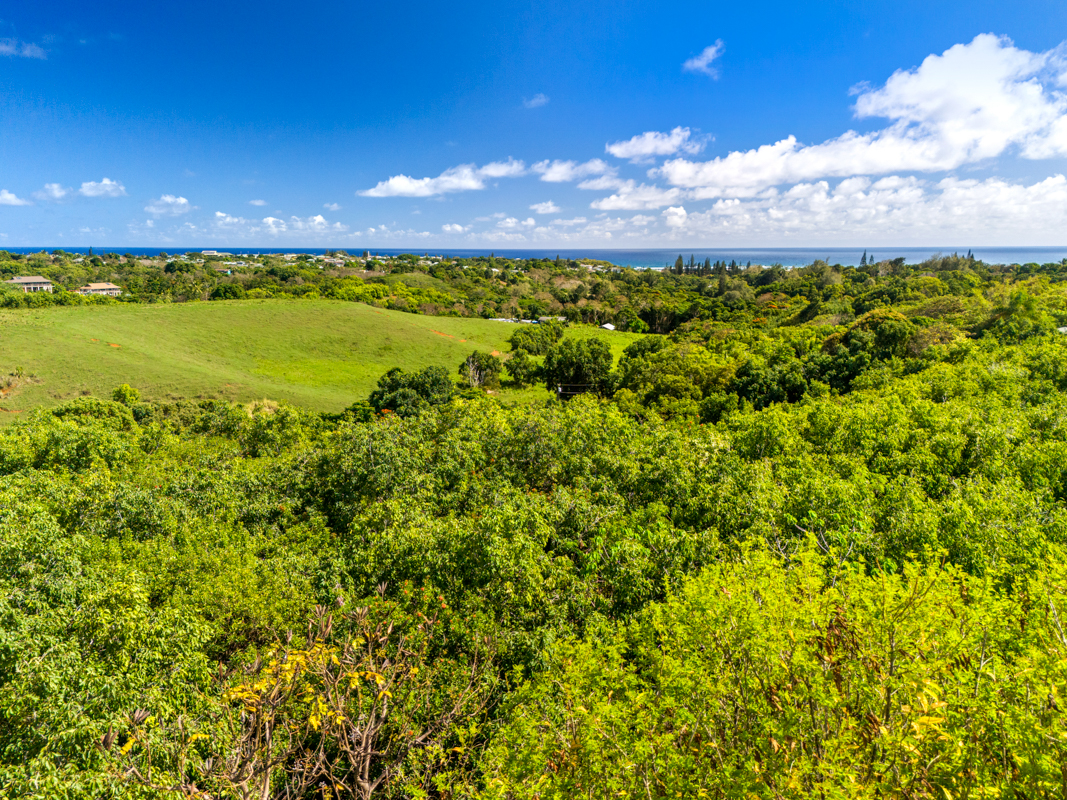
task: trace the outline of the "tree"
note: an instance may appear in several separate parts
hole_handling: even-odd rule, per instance
[[[564,339],[549,351],[541,371],[542,378],[550,391],[557,391],[564,399],[583,392],[607,393],[613,359],[610,349],[606,343],[598,339],[588,339],[583,341]]]
[[[539,367],[524,349],[518,349],[513,352],[510,357],[504,364],[504,368],[513,382],[520,387],[534,383],[539,378]]]
[[[864,268],[867,264],[867,252],[865,249],[862,256],[861,255],[860,266]]]
[[[394,368],[379,379],[376,390],[369,395],[368,402],[379,412],[388,411],[403,417],[415,416],[430,407],[449,402],[453,398],[454,388],[446,369],[437,365],[414,373],[405,373],[401,368]]]
[[[459,366],[459,373],[463,381],[473,388],[494,388],[499,386],[499,378],[502,365],[500,359],[492,354],[476,350],[467,357]]]
[[[564,326],[554,322],[548,322],[535,325],[519,325],[507,340],[513,351],[524,350],[531,355],[545,355],[551,347],[564,336]]]
[[[210,295],[212,300],[232,300],[245,298],[246,293],[243,287],[237,283],[221,283],[214,287]]]
[[[684,260],[681,254],[679,254],[675,262],[674,269],[675,274],[681,274],[684,269]]]

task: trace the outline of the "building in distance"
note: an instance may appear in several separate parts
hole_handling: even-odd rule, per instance
[[[113,283],[90,283],[75,290],[78,293],[84,295],[96,295],[119,296],[121,293],[121,288]]]
[[[24,293],[45,291],[48,292],[53,292],[53,285],[51,281],[41,276],[18,276],[4,282],[13,285],[22,289]]]

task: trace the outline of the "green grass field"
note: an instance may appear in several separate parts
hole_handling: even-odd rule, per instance
[[[20,367],[39,382],[26,382],[0,400],[0,410],[11,411],[54,405],[86,392],[103,397],[123,382],[138,388],[147,400],[221,398],[244,402],[268,397],[317,410],[337,411],[368,395],[384,372],[396,365],[408,371],[438,364],[454,372],[464,357],[474,350],[508,352],[506,341],[515,325],[476,319],[413,315],[339,301],[262,300],[158,305],[124,305],[0,311],[0,377]],[[577,326],[568,330],[568,337],[601,337],[611,345],[616,358],[638,335]],[[543,387],[515,390],[504,387],[498,395],[508,402],[530,402],[548,397]]]

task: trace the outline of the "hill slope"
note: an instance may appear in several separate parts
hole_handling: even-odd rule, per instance
[[[241,401],[263,398],[282,400],[317,410],[338,410],[367,395],[384,372],[396,366],[409,370],[439,364],[453,371],[472,350],[507,352],[506,340],[515,325],[472,318],[431,317],[373,308],[363,304],[321,300],[262,300],[226,302],[53,308],[0,312],[0,374],[7,375],[18,366],[41,382],[25,384],[0,402],[0,408],[10,411],[55,404],[85,391],[102,397],[119,383],[135,385],[149,400],[216,397]],[[624,347],[639,336],[579,327],[567,335],[605,337],[618,357]],[[542,389],[503,393],[504,399],[527,400],[545,396]]]

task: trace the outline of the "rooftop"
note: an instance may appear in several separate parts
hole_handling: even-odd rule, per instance
[[[41,276],[17,276],[5,282],[18,284],[29,283],[51,283],[50,280]]]

